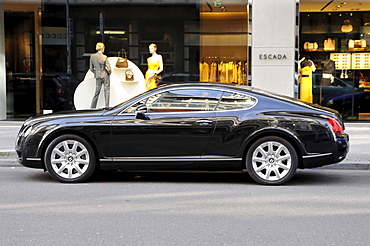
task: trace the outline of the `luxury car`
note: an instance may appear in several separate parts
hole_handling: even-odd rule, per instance
[[[224,171],[247,172],[257,182],[261,184],[279,185],[289,181],[294,175],[297,168],[310,168],[340,162],[345,158],[349,147],[349,137],[344,131],[344,126],[339,114],[333,110],[246,86],[199,82],[162,86],[139,95],[112,108],[67,112],[41,116],[26,120],[20,130],[16,140],[16,150],[19,162],[26,167],[45,169],[56,180],[62,182],[80,182],[88,180],[96,170],[116,168],[127,171],[142,171],[146,170],[167,171]]]
[[[359,91],[363,91],[363,89],[355,87],[344,80],[339,78],[335,77],[333,82],[330,86],[321,85],[321,81],[322,75],[321,73],[313,73],[312,76],[312,87],[313,99],[313,103],[317,103],[321,105],[326,105],[327,103],[331,98],[350,93]]]
[[[370,91],[366,90],[362,91],[357,91],[353,93],[349,93],[331,98],[324,106],[329,107],[338,111],[341,115],[343,119],[347,119],[351,117],[358,117],[359,113],[369,113],[370,111]]]

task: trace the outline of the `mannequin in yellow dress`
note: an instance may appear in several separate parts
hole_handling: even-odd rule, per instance
[[[157,45],[153,43],[149,45],[149,52],[153,55],[147,59],[148,66],[148,70],[146,72],[145,77],[146,85],[146,89],[149,90],[157,87],[156,82],[155,76],[161,72],[163,71],[163,61],[162,56],[156,53],[157,49]]]

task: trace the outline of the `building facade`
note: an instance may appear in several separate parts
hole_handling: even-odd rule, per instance
[[[105,43],[105,54],[109,57],[115,57],[121,49],[125,50],[128,58],[145,74],[149,55],[148,46],[152,43],[156,44],[164,62],[164,70],[161,75],[171,80],[193,80],[250,85],[292,97],[300,97],[300,75],[302,57],[312,61],[316,70],[312,76],[312,101],[341,111],[345,117],[357,119],[365,118],[368,111],[364,106],[367,99],[368,57],[367,27],[368,3],[353,1],[341,2],[337,1],[281,0],[239,0],[217,1],[195,0],[28,0],[4,0],[0,5],[0,55],[0,119],[23,119],[30,116],[74,108],[73,97],[77,86],[84,79],[89,68],[89,56],[95,52],[95,44],[101,41]],[[326,87],[322,85],[323,63],[329,60],[336,62],[333,77],[339,79]],[[342,31],[342,25],[348,26],[348,30]]]

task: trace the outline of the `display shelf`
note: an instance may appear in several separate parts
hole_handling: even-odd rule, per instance
[[[356,53],[352,54],[352,69],[358,69],[362,70],[366,69],[370,69],[370,53]]]
[[[121,71],[132,70],[132,67],[123,68],[119,68],[115,66],[114,69],[121,70]]]
[[[353,70],[370,70],[370,45],[369,41],[360,38],[360,33],[325,33],[327,34],[319,33],[303,33],[301,37],[302,43],[302,49],[305,56],[309,56],[312,61],[319,65],[320,61],[328,59],[335,60],[336,70],[348,69]],[[328,39],[334,41],[334,45],[331,45],[329,50],[324,44]],[[308,47],[312,49],[307,49]]]
[[[368,40],[359,32],[353,32],[349,33],[302,33],[301,37],[302,45],[304,52],[363,52],[370,51],[370,44]],[[315,50],[308,50],[307,47],[313,48],[313,44],[317,43]]]
[[[330,55],[330,59],[334,61],[336,69],[351,69],[351,54],[349,53],[331,53]]]
[[[120,82],[123,83],[138,83],[141,81],[134,81],[136,80],[132,81],[121,80]]]

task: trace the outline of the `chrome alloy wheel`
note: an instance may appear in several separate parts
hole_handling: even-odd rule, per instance
[[[255,149],[252,155],[252,167],[255,173],[262,179],[266,181],[275,181],[283,179],[289,172],[292,167],[292,159],[291,154],[287,147],[280,142],[272,141],[268,141],[261,144]]]
[[[90,163],[90,157],[89,152],[85,145],[80,142],[76,140],[65,140],[56,145],[52,150],[51,154],[50,163],[53,170],[57,175],[65,179],[74,179],[78,178],[82,175],[88,170]]]

